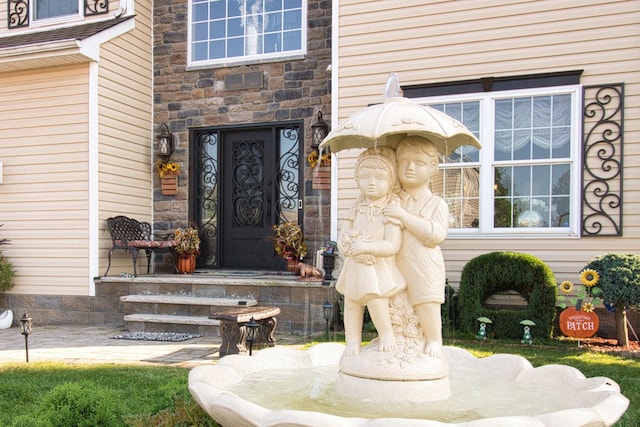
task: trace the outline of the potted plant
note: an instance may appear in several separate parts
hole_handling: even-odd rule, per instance
[[[10,290],[14,285],[13,280],[15,276],[15,271],[12,265],[9,261],[5,256],[0,254],[0,293]],[[3,238],[0,241],[0,246],[2,246],[10,244],[10,240]],[[0,228],[2,225],[0,223]]]
[[[175,250],[177,254],[177,268],[180,273],[193,273],[195,269],[197,256],[200,252],[200,244],[201,242],[197,228],[192,227],[186,227],[184,228],[177,228],[174,232],[174,239],[176,242]]]
[[[293,270],[299,261],[307,255],[307,248],[304,240],[304,236],[300,226],[297,222],[287,221],[273,226],[274,232],[274,248],[277,254],[278,254],[287,260],[288,269]]]

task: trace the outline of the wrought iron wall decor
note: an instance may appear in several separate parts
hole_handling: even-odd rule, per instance
[[[622,236],[623,144],[624,128],[624,83],[613,84],[585,86],[583,90],[583,156],[582,181],[583,185],[582,200],[582,236]]]
[[[17,28],[28,26],[29,8],[29,4],[28,0],[8,0],[8,7],[7,11],[8,15],[8,29]]]
[[[85,0],[85,16],[104,14],[108,13],[108,0]]]
[[[29,17],[30,13],[29,2],[28,0],[8,0],[7,15],[8,21],[7,28],[11,29],[29,26]],[[88,16],[104,14],[108,13],[109,9],[109,4],[108,0],[85,0],[84,5],[84,16]]]

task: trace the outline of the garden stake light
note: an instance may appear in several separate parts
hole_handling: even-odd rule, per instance
[[[32,331],[32,318],[28,317],[28,314],[25,312],[20,320],[20,328],[21,334],[25,336],[25,346],[26,358],[26,362],[29,362],[28,343],[28,337]]]
[[[251,317],[250,321],[247,323],[245,325],[248,331],[248,335],[247,340],[249,343],[249,356],[253,355],[252,354],[252,350],[253,344],[256,338],[256,334],[258,329],[259,329],[260,325],[254,318],[255,317]]]
[[[329,321],[331,320],[333,312],[333,304],[331,303],[327,300],[322,306],[323,310],[323,319],[325,320],[326,324],[326,328],[325,332],[328,340],[329,334]]]

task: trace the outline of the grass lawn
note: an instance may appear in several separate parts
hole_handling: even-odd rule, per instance
[[[194,402],[187,389],[188,370],[180,368],[124,365],[76,365],[42,362],[25,364],[0,364],[0,426],[13,427],[76,426],[133,426],[137,427],[158,426],[218,426]],[[640,421],[640,359],[601,354],[578,348],[575,343],[553,341],[529,346],[502,342],[447,339],[445,344],[465,348],[479,358],[498,353],[518,354],[526,358],[535,366],[550,364],[562,364],[576,367],[588,377],[601,376],[609,377],[620,385],[623,393],[631,401],[629,409],[615,427],[637,427]]]

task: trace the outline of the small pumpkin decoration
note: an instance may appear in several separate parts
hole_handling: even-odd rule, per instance
[[[572,306],[565,309],[560,313],[559,320],[559,326],[564,335],[576,338],[588,338],[593,336],[597,331],[599,327],[599,317],[595,312],[582,310]]]

